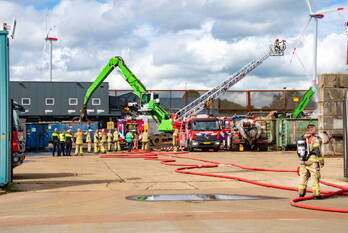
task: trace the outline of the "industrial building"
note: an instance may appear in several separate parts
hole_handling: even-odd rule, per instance
[[[25,108],[25,112],[21,112],[21,118],[25,118],[27,122],[44,121],[55,121],[70,120],[79,115],[79,111],[83,103],[85,93],[91,83],[89,82],[46,82],[26,81],[22,82],[18,81],[10,82],[10,97]],[[98,90],[96,90],[91,101],[88,105],[88,114],[95,120],[106,120],[110,116],[109,107],[109,100],[108,91],[109,87],[108,83],[103,83]]]
[[[25,112],[21,113],[20,117],[25,119],[26,122],[51,121],[69,121],[78,116],[84,100],[85,93],[92,82],[53,82],[31,81],[12,81],[10,84],[10,95],[13,100],[20,104],[25,108]],[[225,115],[238,114],[251,112],[255,114],[266,114],[271,110],[292,112],[300,98],[305,92],[305,90],[231,90],[217,100],[204,112],[221,116]],[[139,100],[132,90],[109,90],[109,82],[104,82],[94,93],[92,98],[88,105],[87,112],[90,120],[95,121],[106,121],[113,120],[117,118],[123,118],[125,114],[124,108],[130,103],[137,103]],[[174,113],[200,96],[208,90],[149,90],[160,95],[161,106],[171,113]],[[315,103],[311,102],[307,107],[307,111],[315,108]]]

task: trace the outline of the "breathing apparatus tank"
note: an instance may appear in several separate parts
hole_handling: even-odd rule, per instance
[[[297,141],[297,154],[301,161],[307,161],[310,155],[309,151],[308,138],[305,138],[303,137],[298,140]]]

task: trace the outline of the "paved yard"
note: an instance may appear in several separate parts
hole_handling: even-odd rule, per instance
[[[0,232],[43,233],[84,232],[162,232],[263,232],[281,233],[294,232],[348,232],[348,214],[333,213],[299,209],[289,205],[290,199],[298,195],[294,192],[261,187],[237,181],[218,178],[180,174],[175,172],[176,167],[163,165],[156,161],[145,160],[141,158],[113,158],[103,159],[93,154],[77,157],[51,157],[46,154],[35,156],[29,156],[23,165],[15,169],[15,187],[21,191],[0,195]],[[297,157],[295,152],[195,152],[184,155],[186,156],[224,162],[231,162],[253,167],[285,169],[297,169]],[[262,200],[196,201],[150,202],[127,200],[126,196],[148,194],[193,194],[193,193],[253,195],[269,197]],[[197,169],[193,171],[242,177],[257,181],[288,186],[297,187],[298,176],[293,173],[275,173],[244,170],[232,167],[219,167],[207,169]],[[322,174],[324,180],[347,186],[348,184],[343,177],[342,158],[327,158],[325,167]],[[305,202],[314,205],[348,208],[347,197],[336,197],[325,200]],[[177,163],[201,164],[201,162],[184,159],[177,159]],[[336,190],[329,187],[322,186],[322,190]]]

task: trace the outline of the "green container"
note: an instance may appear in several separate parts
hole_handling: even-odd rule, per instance
[[[275,133],[276,141],[276,145],[278,150],[294,149],[296,147],[296,143],[297,139],[305,134],[307,125],[310,124],[314,124],[316,127],[318,124],[318,120],[316,119],[277,119],[276,122],[276,129]]]

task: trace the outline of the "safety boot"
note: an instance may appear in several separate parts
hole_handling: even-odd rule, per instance
[[[306,189],[303,189],[299,190],[299,197],[304,197],[306,194]]]

